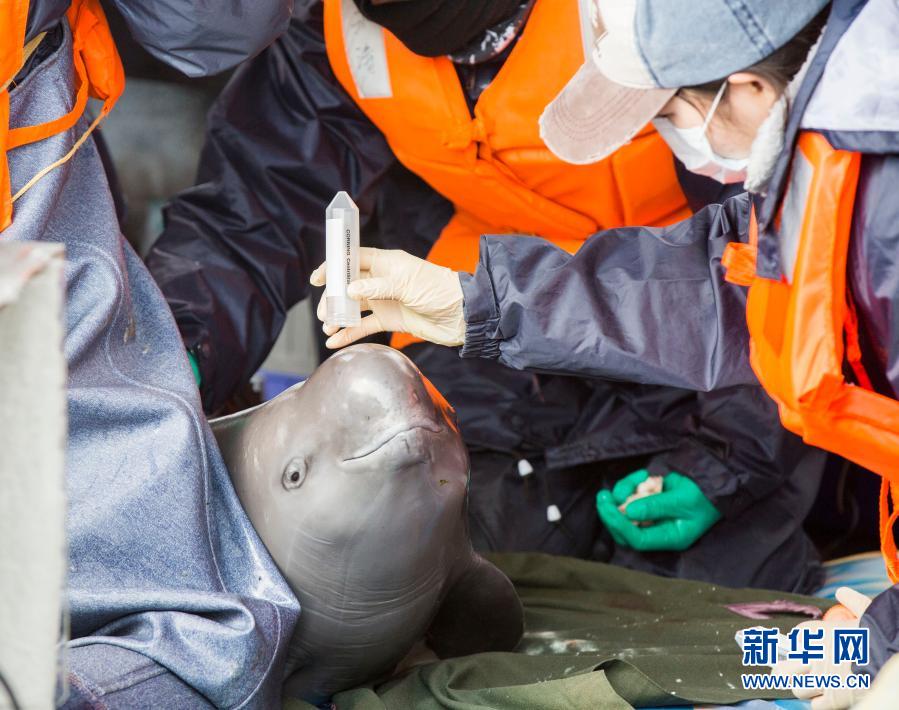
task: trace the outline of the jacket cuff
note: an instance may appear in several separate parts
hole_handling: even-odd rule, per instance
[[[751,504],[752,500],[741,488],[740,483],[743,477],[702,446],[690,441],[684,441],[675,449],[658,455],[651,460],[647,467],[652,475],[664,475],[673,471],[688,477],[697,485],[705,496],[725,518],[733,518],[737,516]]]
[[[460,353],[460,357],[479,357],[489,359],[496,359],[500,356],[499,317],[499,310],[490,274],[483,261],[485,247],[482,241],[482,261],[478,266],[474,275],[462,272],[459,276],[463,294],[463,310],[465,321],[465,338]]]

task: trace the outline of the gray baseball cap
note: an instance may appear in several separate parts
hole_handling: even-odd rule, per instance
[[[596,39],[591,56],[546,109],[540,119],[541,136],[551,151],[564,160],[578,165],[602,160],[628,141],[653,118],[679,88],[708,82],[748,68],[793,39],[831,0],[592,0],[592,17]]]

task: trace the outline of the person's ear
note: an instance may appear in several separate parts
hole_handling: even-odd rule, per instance
[[[725,97],[729,115],[739,117],[742,121],[752,124],[759,124],[768,114],[771,107],[778,99],[781,90],[768,79],[752,72],[738,72],[727,77],[728,85]]]
[[[762,98],[772,103],[778,96],[780,92],[776,86],[767,78],[752,72],[738,72],[728,76],[727,80],[729,85],[728,90],[740,93],[747,97]]]

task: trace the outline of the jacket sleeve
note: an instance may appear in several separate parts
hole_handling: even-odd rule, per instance
[[[676,225],[664,228],[629,227],[597,233],[572,255],[543,240],[530,237],[482,236],[480,262],[474,275],[460,274],[467,328],[461,355],[494,358],[513,368],[665,385],[704,391],[741,384],[758,384],[748,364],[748,335],[745,320],[745,289],[724,282],[720,260],[727,242],[747,239],[750,207],[750,196],[746,192],[719,205],[712,205]]]
[[[135,40],[157,58],[192,78],[221,72],[260,52],[286,30],[294,0],[112,0],[126,22]]]
[[[323,45],[321,7],[316,5],[307,17],[292,20],[288,33],[256,59],[239,69],[211,110],[196,185],[177,196],[164,210],[164,230],[148,256],[147,263],[170,305],[186,346],[196,357],[201,371],[204,406],[210,412],[221,406],[240,383],[248,380],[268,354],[280,331],[289,308],[309,294],[308,274],[324,259],[324,209],[337,190],[346,189],[358,202],[363,232],[375,210],[375,186],[395,160],[382,135],[358,109],[333,76]]]
[[[899,652],[899,585],[895,585],[875,597],[860,621],[860,627],[869,629],[869,664],[858,669],[875,675],[891,657]]]

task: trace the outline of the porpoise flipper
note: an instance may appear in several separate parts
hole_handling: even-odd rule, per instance
[[[444,599],[426,635],[427,645],[441,658],[456,657],[476,653],[496,651],[511,651],[518,645],[523,633],[523,608],[511,582],[502,571],[478,555],[466,572],[457,578]]]

